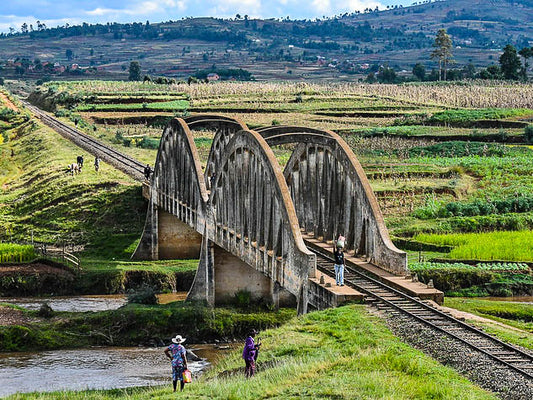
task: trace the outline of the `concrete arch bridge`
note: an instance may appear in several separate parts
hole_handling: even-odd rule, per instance
[[[342,233],[346,238],[346,254],[359,258],[393,274],[403,275],[407,274],[407,256],[391,242],[375,197],[360,164],[347,144],[334,132],[303,127],[275,126],[252,130],[239,120],[215,115],[198,115],[193,117],[173,119],[164,130],[152,177],[144,193],[150,201],[143,235],[133,257],[139,259],[200,258],[199,265],[188,299],[207,301],[211,305],[228,302],[238,290],[249,290],[253,296],[279,304],[296,303],[300,313],[306,312],[309,306],[319,309],[336,304],[333,289],[320,284],[317,275],[315,248],[331,248],[333,239]],[[206,166],[202,167],[193,136],[194,130],[216,131]],[[283,170],[272,152],[276,145],[293,151]]]

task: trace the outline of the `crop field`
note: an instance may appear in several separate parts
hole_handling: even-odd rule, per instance
[[[0,263],[19,262],[25,262],[33,260],[36,256],[33,246],[29,245],[21,245],[9,243],[0,243]]]
[[[171,118],[200,113],[221,114],[240,119],[253,129],[271,125],[294,125],[333,130],[343,136],[360,160],[373,188],[393,238],[413,241],[417,234],[428,233],[447,235],[500,231],[526,231],[533,228],[533,156],[532,149],[533,85],[502,83],[413,84],[397,85],[230,82],[161,85],[150,82],[83,81],[79,82],[48,82],[34,93],[39,102],[54,110],[56,115],[144,162],[153,163],[163,128]],[[502,245],[470,250],[454,248],[453,253],[443,252],[439,256],[480,260],[523,261],[533,260],[532,246],[508,246],[511,242],[498,238]],[[214,132],[198,131],[194,133],[201,159],[206,161]],[[273,149],[283,167],[288,159],[289,151],[282,147]]]

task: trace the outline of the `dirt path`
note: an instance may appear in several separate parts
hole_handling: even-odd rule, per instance
[[[8,108],[14,110],[12,111],[18,112],[19,110],[11,101],[5,94],[0,92],[0,99],[3,104]]]

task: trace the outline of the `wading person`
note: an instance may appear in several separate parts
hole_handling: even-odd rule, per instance
[[[245,342],[242,356],[245,362],[245,377],[249,378],[255,375],[256,363],[258,353],[261,343],[255,344],[254,337],[256,336],[257,332],[254,328],[250,333]]]
[[[180,389],[182,392],[185,384],[183,374],[187,368],[186,350],[182,344],[186,339],[181,336],[182,335],[178,335],[172,339],[173,343],[166,348],[164,352],[167,357],[171,360],[172,370],[173,391],[175,392],[177,387],[177,382],[180,381]]]
[[[335,246],[334,252],[335,264],[334,264],[336,284],[339,286],[344,286],[344,256],[343,249],[345,241],[344,236],[339,236]]]

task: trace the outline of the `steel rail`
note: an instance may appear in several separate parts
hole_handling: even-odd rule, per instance
[[[473,333],[477,335],[472,341],[482,339],[488,341],[495,347],[499,346],[499,350],[504,349],[523,359],[515,362],[515,364],[530,362],[533,369],[533,356],[478,329],[426,304],[421,301],[385,284],[358,270],[349,266],[345,266],[345,270],[352,274],[356,275],[357,279],[366,281],[362,283],[357,283],[345,278],[345,283],[361,292],[370,296],[380,302],[401,312],[418,321],[451,337],[488,356],[494,360],[519,373],[533,380],[533,374],[503,359],[470,341],[446,329],[458,326],[463,329],[465,333]],[[319,265],[319,259],[327,261],[329,265],[333,265],[334,260],[328,255],[313,250],[317,256],[317,269],[330,276],[334,276],[334,272],[330,268]],[[380,289],[399,297],[401,299],[391,300],[386,298],[365,286],[365,283],[375,285]],[[447,327],[440,326],[427,319],[430,316],[438,316],[441,322],[446,322],[451,324]],[[418,311],[423,311],[432,313],[428,316],[423,317],[415,313]],[[408,310],[404,307],[408,305],[415,305],[420,308],[417,310]],[[404,305],[395,303],[395,302],[408,300],[410,302]]]
[[[112,148],[98,140],[68,125],[49,115],[35,106],[23,101],[24,106],[41,119],[41,121],[61,134],[66,138],[73,141],[85,150],[96,156],[99,156],[104,161],[114,166],[135,179],[140,181],[144,181],[144,169],[146,164],[142,163],[130,156]]]

